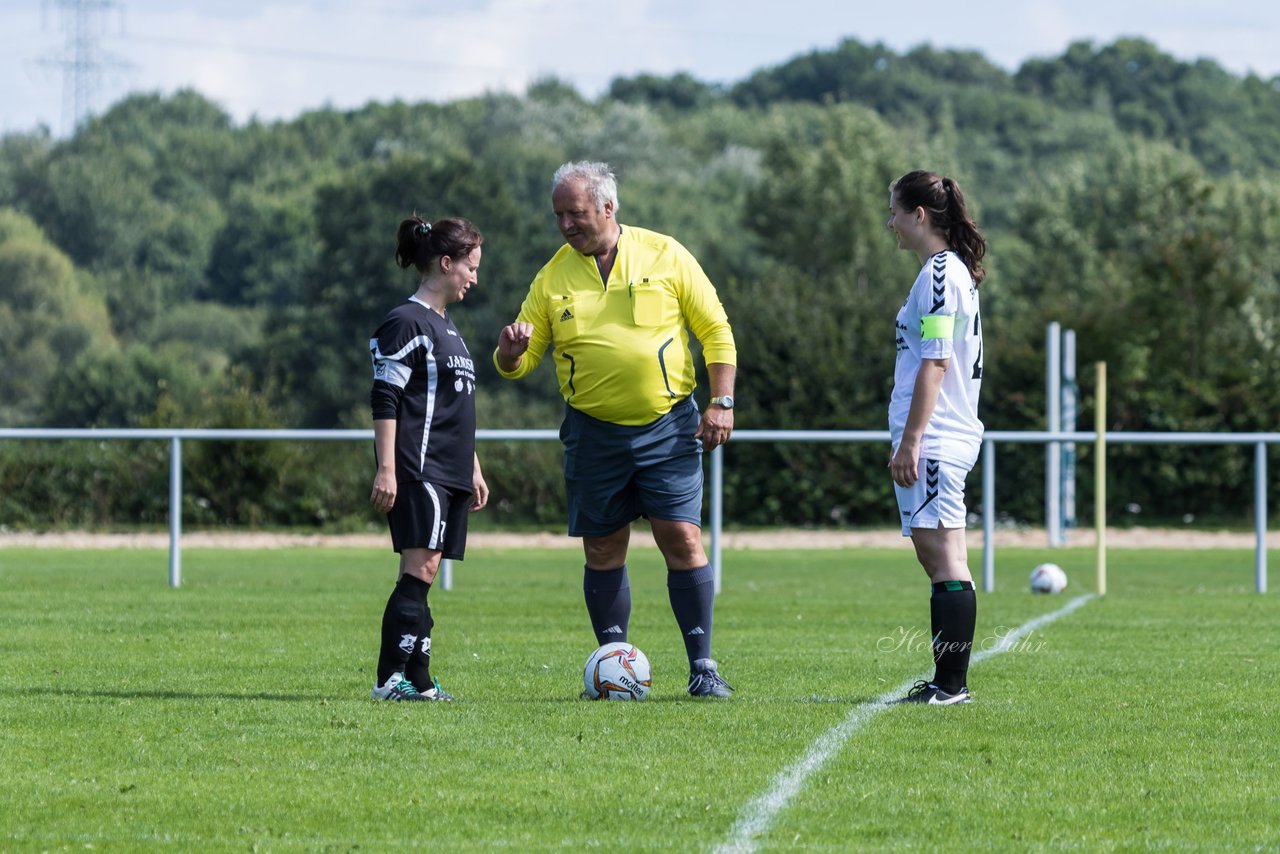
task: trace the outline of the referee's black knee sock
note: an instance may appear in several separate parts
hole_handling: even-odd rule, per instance
[[[933,584],[930,605],[935,672],[933,683],[947,693],[954,693],[967,686],[967,673],[976,623],[976,594],[973,581],[944,581]]]
[[[626,564],[618,568],[610,570],[594,570],[584,565],[583,587],[586,606],[598,644],[602,645],[613,642],[626,642],[628,634],[628,626],[631,609],[631,598]]]
[[[407,574],[400,577],[387,602],[382,621],[381,643],[376,676],[378,685],[383,685],[393,673],[405,671],[411,656],[420,646],[420,637],[426,613],[426,596],[429,586],[426,582]]]
[[[699,659],[710,658],[714,596],[714,572],[709,564],[703,567],[687,570],[668,570],[668,586],[670,603],[681,632],[690,664]]]

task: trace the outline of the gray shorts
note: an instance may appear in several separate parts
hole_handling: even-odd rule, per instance
[[[694,438],[700,421],[700,411],[690,396],[649,425],[629,426],[600,421],[569,406],[559,433],[564,446],[564,468],[568,508],[568,530],[569,536],[599,537],[614,533],[641,516],[701,525],[703,476],[701,442]]]

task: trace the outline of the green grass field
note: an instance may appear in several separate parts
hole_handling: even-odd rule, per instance
[[[738,694],[731,701],[692,701],[684,693],[687,670],[656,550],[634,552],[632,639],[653,662],[654,690],[644,704],[579,701],[582,662],[594,646],[582,602],[580,557],[575,551],[477,551],[455,570],[455,590],[432,592],[434,669],[458,703],[379,705],[369,699],[381,612],[395,571],[389,550],[186,551],[182,589],[169,589],[165,552],[0,550],[0,847],[4,851],[75,850],[629,850],[1279,850],[1280,600],[1253,592],[1251,552],[1112,551],[1108,593],[1034,631],[1007,653],[987,656],[971,670],[972,706],[947,708],[872,706],[883,693],[929,672],[927,586],[906,544],[899,550],[728,552],[713,651]],[[997,554],[998,592],[979,595],[978,645],[1068,604],[1093,586],[1091,552],[1004,549]],[[1051,556],[1073,581],[1066,595],[1036,598],[1023,590],[1029,567]]]

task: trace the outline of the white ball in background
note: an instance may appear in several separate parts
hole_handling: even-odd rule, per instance
[[[1066,574],[1061,567],[1053,563],[1042,563],[1034,568],[1029,576],[1030,588],[1033,593],[1054,594],[1060,593],[1067,587],[1068,581]]]

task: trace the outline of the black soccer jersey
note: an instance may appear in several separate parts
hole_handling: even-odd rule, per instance
[[[413,298],[389,311],[370,342],[374,379],[370,402],[374,420],[396,420],[396,481],[427,481],[470,492],[473,487],[475,435],[475,369],[467,347],[451,320]]]

